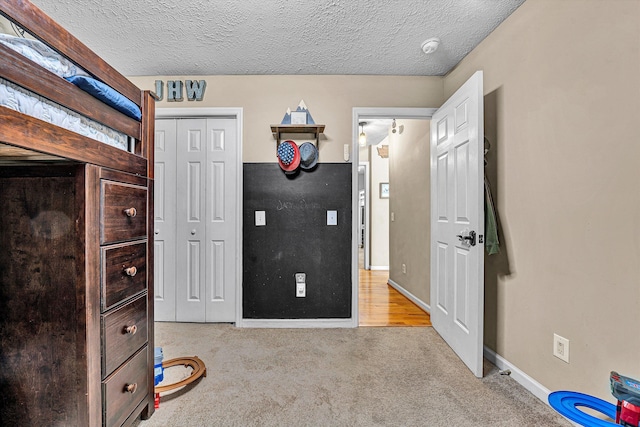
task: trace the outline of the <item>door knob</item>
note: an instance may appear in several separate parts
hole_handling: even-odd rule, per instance
[[[191,235],[195,235],[196,234],[196,230],[194,229],[191,230]]]
[[[474,231],[470,231],[468,235],[464,235],[460,234],[455,236],[462,242],[468,244],[471,246],[475,246],[476,244],[476,232]]]

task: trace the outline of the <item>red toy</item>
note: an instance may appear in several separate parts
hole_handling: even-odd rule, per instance
[[[623,426],[636,427],[640,427],[640,382],[631,378],[620,375],[613,370],[610,375],[610,381],[612,394],[618,401],[616,409],[616,423]]]

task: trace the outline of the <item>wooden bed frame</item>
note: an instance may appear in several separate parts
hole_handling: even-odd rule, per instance
[[[142,91],[27,0],[1,0],[1,14],[131,100],[141,108],[143,119],[139,122],[119,112],[5,46],[0,45],[0,77],[135,139],[135,148],[130,153],[4,107],[0,107],[0,205],[4,209],[0,219],[0,416],[7,425],[61,425],[96,426],[131,425],[137,418],[149,418],[154,412],[153,269],[153,240],[154,100],[150,91]]]

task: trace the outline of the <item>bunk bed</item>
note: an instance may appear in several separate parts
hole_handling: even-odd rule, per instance
[[[12,34],[0,34],[0,262],[0,417],[5,425],[121,426],[152,415],[154,410],[153,339],[153,171],[154,100],[151,93],[138,88],[27,0],[0,0],[0,14],[19,30]],[[57,65],[50,66],[51,57],[58,57]]]

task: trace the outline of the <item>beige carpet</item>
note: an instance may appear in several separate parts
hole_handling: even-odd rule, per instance
[[[571,426],[566,420],[507,376],[500,375],[494,365],[485,362],[485,379],[476,379],[432,328],[286,329],[239,329],[231,325],[203,324],[156,323],[156,345],[163,348],[165,360],[181,356],[199,356],[207,365],[207,377],[179,391],[161,397],[160,407],[150,419],[136,423],[139,427],[170,426],[488,426]],[[186,370],[179,366],[175,372],[165,374],[174,377],[186,374]]]

